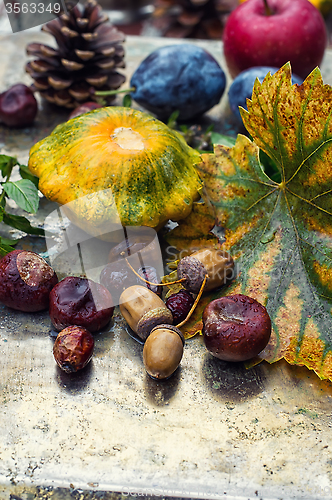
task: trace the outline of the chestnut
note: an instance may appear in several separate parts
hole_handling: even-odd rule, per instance
[[[87,329],[80,326],[72,325],[62,330],[57,336],[53,348],[53,354],[56,362],[61,369],[67,373],[72,373],[82,369],[88,364],[92,357],[94,346],[94,338],[90,332]]]
[[[257,355],[265,348],[270,338],[271,332],[271,321],[266,309],[263,305],[253,298],[239,294],[235,294],[216,299],[209,303],[204,310],[202,318],[203,322],[203,336],[205,345],[209,352],[216,357],[222,360],[235,362],[248,360]]]
[[[137,283],[148,288],[160,297],[162,296],[162,286],[159,285],[161,281],[156,269],[152,266],[144,266],[138,269],[137,273],[142,279],[146,281],[146,284],[137,276]],[[155,282],[155,285],[151,284]]]
[[[124,257],[129,258],[135,257],[135,260],[140,261],[140,266],[147,264],[159,267],[161,260],[161,255],[159,242],[156,231],[153,228],[140,226],[137,227],[133,226],[128,226],[125,228],[125,238],[110,250],[108,258],[108,262],[114,262]],[[131,264],[135,263],[131,258]]]
[[[125,290],[120,297],[120,311],[130,327],[142,340],[146,340],[152,329],[154,327],[159,324],[166,323],[172,324],[173,320],[172,314],[160,297],[146,287],[138,285],[134,285]]]
[[[49,295],[52,289],[58,282],[57,275],[50,265],[41,257],[35,252],[23,250],[14,250],[3,257],[0,261],[0,302],[9,307],[18,310],[26,312],[34,312],[43,310],[48,308],[49,302]]]
[[[143,362],[147,372],[153,379],[165,379],[170,377],[175,371],[179,365],[183,355],[183,349],[185,342],[184,338],[180,330],[174,326],[166,324],[162,324],[153,328],[150,333],[145,342],[143,350]]]
[[[112,317],[114,309],[112,298],[110,292],[103,286],[85,278],[70,276],[60,281],[52,290],[50,296],[49,313],[52,323],[56,330],[61,330],[71,325],[82,326],[86,328],[91,332],[95,332],[106,326]]]
[[[205,276],[207,276],[207,280],[203,291],[209,291],[223,285],[233,275],[234,262],[231,256],[226,252],[219,249],[205,248],[195,252],[189,256],[182,258],[179,263],[177,269],[177,273],[178,279],[184,279],[182,285],[190,292],[197,294],[199,292],[204,280]]]
[[[38,110],[38,106],[37,101],[31,89],[23,84],[19,83],[14,85],[4,92],[0,94],[0,122],[9,127],[23,127],[31,125],[34,121]]]
[[[119,299],[123,291],[127,288],[133,285],[137,282],[137,278],[133,272],[129,267],[124,259],[110,263],[105,266],[102,270],[100,276],[100,282],[104,287],[108,289],[112,296],[115,305],[119,304]]]
[[[70,114],[68,118],[68,120],[76,117],[89,112],[95,109],[102,107],[102,105],[96,102],[92,101],[88,101],[80,105],[73,110]]]

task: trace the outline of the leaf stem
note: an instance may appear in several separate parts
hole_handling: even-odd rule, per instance
[[[129,93],[134,91],[137,89],[134,87],[132,87],[128,89],[116,90],[98,91],[94,91],[94,95],[99,96],[107,96],[116,95],[122,93]]]
[[[273,12],[268,3],[267,0],[263,0],[264,2],[265,14],[266,16],[270,16],[273,15]]]
[[[0,195],[0,207],[2,203],[6,193],[4,188],[2,186],[2,191]],[[5,182],[2,183],[2,185],[7,183],[7,181],[8,183],[11,176],[12,170],[12,168],[11,168],[9,173],[7,175]]]
[[[151,282],[145,279],[139,275],[131,265],[126,257],[125,256],[125,260],[128,266],[139,279],[148,284],[156,286],[166,286],[174,284],[180,283],[186,280],[186,278],[182,278],[178,280],[170,282],[164,283],[159,283]]]

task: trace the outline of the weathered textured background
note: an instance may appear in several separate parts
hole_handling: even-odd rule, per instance
[[[199,337],[187,341],[181,367],[169,381],[157,382],[147,377],[142,362],[142,346],[129,336],[117,312],[111,325],[97,336],[94,360],[83,372],[74,376],[66,375],[56,367],[52,353],[53,338],[48,314],[23,314],[0,307],[0,410],[0,499],[106,499],[135,497],[149,495],[161,497],[296,499],[332,498],[332,384],[319,379],[305,368],[292,367],[283,362],[272,365],[262,364],[247,371],[242,365],[221,362],[208,355]],[[42,105],[35,126],[21,131],[0,128],[0,153],[17,154],[21,162],[26,161],[31,145],[50,132],[56,124],[66,119],[68,113]],[[37,40],[51,41],[47,36],[35,31],[0,38],[0,92],[17,81],[30,82],[24,72],[25,44]],[[128,76],[142,59],[157,46],[173,42],[169,40],[129,37],[126,43]],[[221,103],[203,122],[215,121],[217,131],[234,132],[234,126],[230,120],[226,93]],[[322,70],[325,81],[332,84],[332,55],[327,53]],[[201,42],[219,61],[223,64],[221,44],[217,42]],[[41,239],[25,238],[21,246],[45,250]],[[39,222],[55,207],[43,199]]]

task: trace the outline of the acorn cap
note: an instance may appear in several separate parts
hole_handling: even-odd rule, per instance
[[[142,340],[146,340],[149,335],[154,328],[161,324],[167,324],[168,327],[173,321],[173,316],[170,310],[165,307],[161,307],[153,309],[144,314],[140,319],[137,324],[137,334]]]
[[[189,256],[181,259],[178,265],[177,269],[177,273],[178,279],[186,278],[184,279],[186,280],[182,282],[183,286],[189,291],[196,294],[199,293],[201,287],[205,276],[206,276],[207,272],[203,264],[199,260],[194,257]]]
[[[180,329],[173,325],[167,324],[160,324],[156,326],[151,329],[150,334],[154,331],[158,329],[166,329],[171,330],[177,333],[181,339],[184,347],[185,343],[185,339]]]

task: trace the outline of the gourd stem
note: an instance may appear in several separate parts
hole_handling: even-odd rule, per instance
[[[107,96],[116,95],[122,93],[127,93],[135,91],[137,89],[134,87],[132,87],[128,89],[117,90],[99,91],[95,91],[93,94],[97,96]]]
[[[273,11],[272,10],[268,4],[267,0],[262,0],[264,1],[265,13],[268,17],[269,16],[273,15]]]
[[[179,328],[185,324],[189,319],[194,311],[199,301],[204,290],[205,285],[208,277],[208,275],[206,274],[203,281],[199,292],[192,307],[189,312],[186,318],[180,323],[175,326],[178,328]]]
[[[145,279],[139,275],[131,265],[127,259],[126,257],[125,260],[130,269],[134,272],[134,274],[138,277],[143,281],[148,284],[155,286],[166,286],[183,282],[187,278],[182,278],[178,280],[172,282],[164,283],[159,283],[151,282]]]

